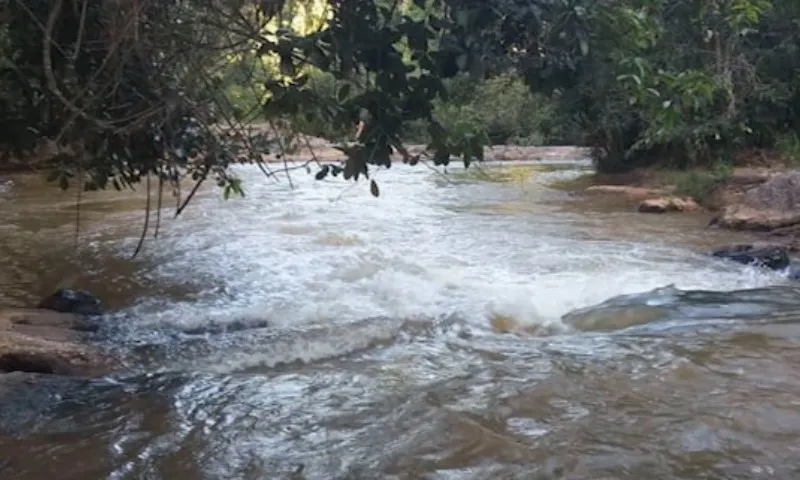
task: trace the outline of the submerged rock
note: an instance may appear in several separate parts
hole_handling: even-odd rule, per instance
[[[0,311],[0,372],[23,372],[53,374],[91,376],[100,375],[110,370],[114,365],[114,361],[85,343],[85,326],[79,315],[42,309],[10,309]]]
[[[103,314],[105,309],[101,300],[89,293],[81,290],[60,289],[40,302],[37,308],[51,310],[63,313],[69,313],[81,315],[99,315]]]
[[[789,248],[783,245],[779,245],[767,244],[763,245],[753,244],[735,244],[716,249],[711,253],[715,257],[721,258],[747,265],[758,266],[774,270],[786,270],[790,265],[791,261],[788,253]]]
[[[676,212],[691,211],[699,209],[699,205],[691,198],[685,198],[670,196],[664,196],[643,201],[638,207],[638,211],[642,213],[661,213]]]

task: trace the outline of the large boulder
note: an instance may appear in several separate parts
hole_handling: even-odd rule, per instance
[[[783,245],[767,244],[735,244],[716,249],[712,252],[712,256],[724,259],[747,265],[757,266],[774,270],[786,270],[790,265],[789,248]]]
[[[114,361],[86,343],[85,321],[78,315],[42,309],[8,309],[0,311],[0,372],[24,372],[90,376],[100,375],[109,371],[115,365]]]
[[[105,308],[101,300],[89,293],[81,290],[60,289],[40,302],[37,308],[51,310],[63,313],[69,313],[81,315],[100,315],[104,313]]]
[[[719,227],[743,230],[768,231],[789,227],[800,223],[800,171],[791,171],[772,176],[765,182],[746,191],[735,204],[724,207],[720,215],[715,222]]]

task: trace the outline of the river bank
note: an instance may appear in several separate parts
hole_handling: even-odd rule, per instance
[[[628,199],[642,213],[671,213],[702,210],[711,214],[710,225],[733,230],[742,230],[777,236],[791,236],[800,221],[800,171],[784,163],[767,166],[750,166],[734,167],[722,172],[705,170],[673,171],[653,168],[637,170],[620,174],[591,173],[559,184],[559,188],[577,193],[596,195],[613,195]]]
[[[338,162],[345,158],[343,153],[331,142],[321,138],[308,136],[298,136],[291,141],[291,146],[286,148],[275,147],[271,152],[260,155],[262,162],[269,164],[313,164],[317,162]],[[485,161],[528,161],[577,158],[588,157],[590,151],[587,147],[565,146],[531,146],[509,145],[484,146]],[[0,175],[41,172],[49,168],[49,163],[60,152],[70,153],[70,149],[62,149],[49,142],[43,142],[24,157],[18,158],[12,155],[3,155],[0,151]],[[410,155],[419,155],[425,151],[425,145],[409,143],[405,145]],[[252,125],[249,134],[264,133],[271,133],[270,127],[262,125]],[[393,156],[393,161],[402,162],[402,156],[396,152]]]
[[[484,156],[486,162],[501,161],[538,161],[561,160],[580,158],[587,158],[590,152],[590,148],[574,146],[543,146],[496,145],[484,147]],[[342,160],[344,157],[341,151],[337,149],[335,145],[323,139],[317,138],[310,138],[298,143],[296,149],[288,154],[277,157],[275,153],[263,156],[268,163],[279,163],[285,160],[294,163],[315,160],[330,162]],[[410,155],[421,155],[425,150],[425,145],[417,144],[409,144],[405,145]],[[402,157],[398,154],[394,154],[393,161],[402,161]]]

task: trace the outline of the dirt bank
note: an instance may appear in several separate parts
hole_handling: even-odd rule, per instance
[[[705,171],[674,172],[654,169],[640,170],[618,175],[592,174],[564,184],[562,188],[588,195],[616,196],[626,199],[629,204],[643,213],[670,213],[701,209],[707,211],[710,227],[751,232],[758,237],[783,237],[782,241],[795,242],[800,235],[800,170],[791,168],[786,163],[767,166],[747,166],[737,167],[724,174]]]
[[[530,146],[498,145],[483,148],[486,161],[512,161],[587,158],[591,152],[589,148],[570,146]],[[324,139],[316,137],[305,136],[294,139],[292,147],[287,154],[279,150],[261,156],[266,163],[303,162],[317,160],[323,162],[334,162],[344,159],[343,153],[337,149],[335,144]],[[43,142],[23,158],[0,154],[0,175],[40,171],[48,168],[50,160],[60,152],[69,152],[69,149],[60,149],[50,142]],[[421,154],[425,149],[425,145],[407,144],[406,147],[412,155]],[[271,129],[262,125],[252,125],[251,134],[261,132],[270,133]],[[402,157],[396,153],[393,161],[401,161]]]

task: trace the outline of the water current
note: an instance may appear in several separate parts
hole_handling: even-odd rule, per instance
[[[177,220],[165,206],[159,234],[134,261],[129,259],[142,229],[142,193],[102,193],[83,199],[79,248],[74,248],[74,193],[60,194],[33,177],[21,177],[0,185],[0,260],[0,302],[14,306],[30,305],[65,279],[104,298],[115,310],[102,324],[97,342],[125,359],[124,369],[104,379],[84,380],[52,377],[22,383],[0,395],[0,478],[5,479],[647,479],[800,479],[800,289],[777,274],[721,262],[703,254],[711,246],[737,239],[730,233],[704,228],[704,215],[642,215],[618,201],[569,195],[551,184],[587,172],[587,161],[492,166],[524,173],[520,181],[495,182],[451,168],[448,177],[424,167],[395,166],[375,174],[382,196],[372,199],[367,185],[335,179],[318,182],[304,173],[276,182],[243,167],[247,197],[224,201],[216,188],[206,188]]]

